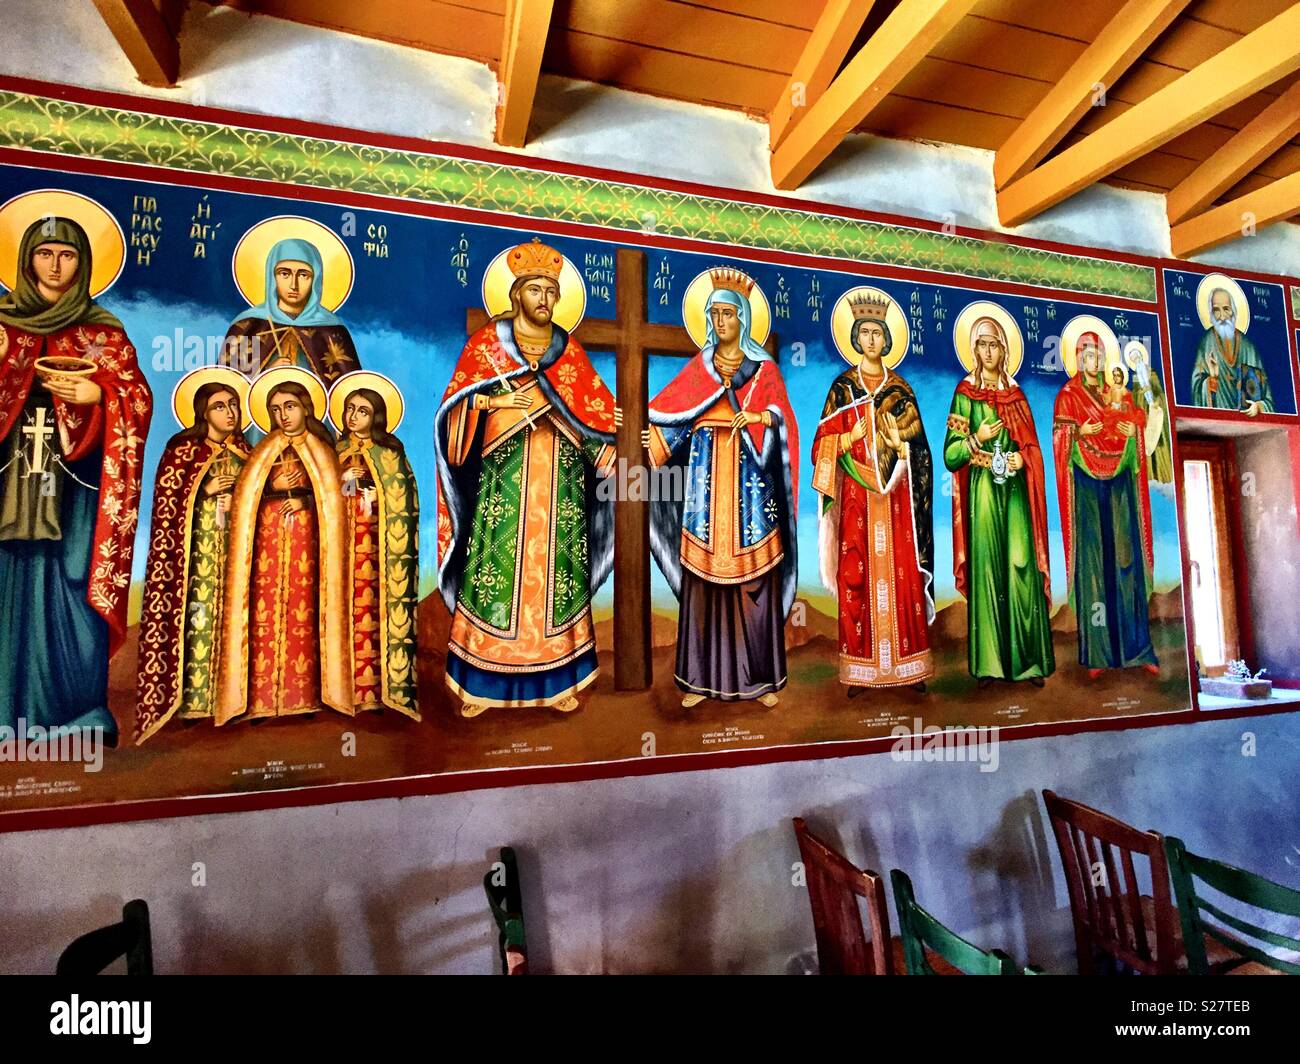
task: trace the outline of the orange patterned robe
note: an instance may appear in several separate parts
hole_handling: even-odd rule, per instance
[[[352,656],[348,633],[344,502],[334,447],[308,432],[291,438],[277,429],[258,444],[236,483],[232,504],[216,723],[221,724],[246,713],[253,718],[312,712],[326,705],[349,715],[353,713]]]

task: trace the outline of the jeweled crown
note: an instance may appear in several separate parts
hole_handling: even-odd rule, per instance
[[[872,293],[860,293],[850,297],[849,304],[854,320],[883,320],[890,306],[889,299],[880,294]]]
[[[722,289],[736,292],[748,299],[755,282],[739,270],[732,268],[717,268],[710,270],[710,279],[714,290]]]
[[[558,282],[563,264],[563,256],[555,249],[541,242],[539,238],[534,238],[532,242],[518,245],[507,254],[507,266],[516,278],[524,277],[543,276]]]

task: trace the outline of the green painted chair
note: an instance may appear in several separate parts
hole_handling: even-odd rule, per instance
[[[1181,924],[1189,975],[1204,975],[1212,973],[1205,947],[1206,937],[1220,942],[1247,961],[1251,961],[1277,972],[1295,975],[1300,974],[1300,964],[1279,957],[1226,932],[1225,927],[1285,950],[1300,951],[1300,939],[1273,931],[1226,912],[1197,893],[1197,886],[1202,883],[1228,897],[1262,911],[1292,917],[1300,917],[1300,891],[1283,886],[1231,865],[1190,853],[1180,839],[1166,836],[1165,847]],[[1203,919],[1202,912],[1214,918],[1217,924]]]
[[[527,954],[522,899],[516,857],[512,847],[503,847],[500,851],[500,861],[493,866],[483,878],[490,911],[498,928],[498,948],[502,971],[506,975],[527,975]]]
[[[899,869],[893,869],[890,874],[904,951],[906,975],[938,975],[926,956],[927,948],[966,975],[1025,975],[1006,954],[999,950],[982,950],[953,933],[917,903],[910,878]]]

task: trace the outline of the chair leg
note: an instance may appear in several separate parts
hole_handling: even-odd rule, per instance
[[[1085,976],[1093,976],[1098,974],[1096,953],[1086,932],[1083,928],[1076,927],[1076,949],[1078,964],[1078,974]]]

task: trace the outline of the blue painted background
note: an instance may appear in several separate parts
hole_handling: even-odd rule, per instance
[[[1295,414],[1297,410],[1292,376],[1285,288],[1280,285],[1240,279],[1239,283],[1249,303],[1250,313],[1247,335],[1261,356],[1269,380],[1277,413]],[[1179,405],[1193,405],[1191,397],[1191,376],[1198,345],[1205,331],[1199,317],[1195,299],[1197,288],[1203,278],[1217,271],[1207,269],[1199,272],[1192,270],[1165,270],[1163,279],[1169,328],[1174,391]]]
[[[422,495],[422,595],[433,590],[435,544],[433,417],[466,336],[466,309],[479,306],[482,271],[497,253],[531,235],[526,230],[469,225],[271,197],[214,192],[134,181],[59,174],[56,185],[97,199],[119,219],[130,240],[135,196],[154,196],[163,222],[159,244],[146,261],[129,245],[126,270],[100,301],[123,320],[155,392],[155,412],[146,450],[146,478],[135,560],[135,579],[143,579],[153,474],[164,444],[177,427],[169,406],[172,389],[192,364],[166,359],[180,341],[198,337],[210,352],[245,304],[232,277],[232,255],[239,238],[254,224],[278,213],[307,216],[342,234],[349,225],[356,235],[344,237],[355,264],[354,288],[338,312],[353,334],[362,365],[391,376],[407,400],[405,419],[398,432],[412,459]],[[976,299],[994,300],[1019,321],[1025,341],[1024,360],[1017,377],[1031,404],[1045,461],[1054,599],[1067,600],[1051,444],[1052,405],[1065,376],[1055,355],[1059,333],[1075,314],[1096,313],[1122,337],[1142,338],[1159,368],[1160,331],[1155,313],[1107,310],[1079,301],[990,295],[962,287],[883,280],[843,272],[811,270],[652,249],[647,252],[649,317],[657,323],[681,324],[681,297],[694,275],[725,260],[751,273],[772,305],[782,368],[800,429],[799,569],[804,590],[818,591],[816,495],[811,485],[810,447],[828,388],[846,365],[833,346],[828,322],[841,294],[864,283],[882,288],[905,308],[912,308],[910,349],[898,371],[915,387],[935,461],[936,598],[941,603],[956,597],[952,573],[951,504],[940,454],[952,392],[963,373],[949,330],[963,308]],[[546,237],[588,277],[587,317],[611,318],[614,312],[613,243]],[[1175,587],[1180,579],[1176,516],[1170,494],[1152,497],[1157,589]],[[51,184],[50,176],[39,171],[0,167],[0,200]],[[652,397],[680,369],[683,360],[658,355],[651,360],[650,390]],[[217,228],[198,259],[189,226],[200,203],[212,210],[203,220]],[[364,249],[372,225],[386,225],[387,258],[372,257]],[[676,605],[657,567],[652,567],[655,605],[671,611]],[[592,350],[593,363],[612,388],[617,374],[612,353]],[[595,600],[598,607],[612,602],[612,583],[606,582]]]

